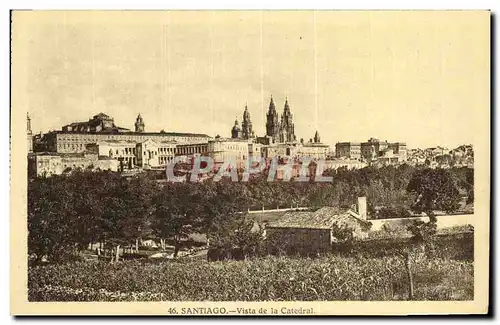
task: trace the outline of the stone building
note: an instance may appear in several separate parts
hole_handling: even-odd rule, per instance
[[[336,157],[340,158],[359,159],[369,162],[388,164],[393,164],[403,162],[407,160],[407,147],[405,142],[397,142],[391,143],[386,140],[384,141],[374,138],[370,138],[368,141],[360,143],[356,142],[343,142],[337,143],[335,147]]]
[[[175,144],[160,142],[156,142],[150,139],[136,144],[136,148],[137,166],[142,168],[147,167],[158,167],[166,164],[171,161],[174,157],[173,151],[175,148]]]
[[[225,138],[217,137],[215,139],[208,142],[208,146],[207,155],[213,159],[215,165],[219,165],[225,162],[231,161],[236,163],[240,166],[244,166],[249,156],[249,141],[244,139],[233,138],[229,139]]]
[[[345,168],[349,170],[354,169],[361,169],[368,166],[369,165],[365,162],[359,160],[349,159],[345,159],[337,158],[335,159],[329,159],[324,161],[324,169],[333,169],[335,170],[339,168]]]
[[[100,156],[94,153],[39,153],[32,153],[28,155],[28,177],[49,177],[54,175],[58,175],[78,169],[85,170],[102,170],[119,171],[119,161],[105,156]]]
[[[179,143],[206,143],[212,138],[205,134],[191,133],[161,132],[145,132],[143,118],[139,115],[136,120],[136,128],[137,132],[133,132],[127,129],[119,127],[114,124],[113,119],[105,114],[100,113],[87,122],[79,122],[70,124],[63,127],[61,131],[54,131],[44,134],[40,142],[37,146],[39,151],[49,152],[70,153],[80,153],[85,151],[88,144],[96,143],[104,141],[132,141],[137,143],[152,140],[156,142],[164,142],[175,141]]]
[[[335,145],[335,149],[336,157],[340,158],[359,159],[361,158],[361,143],[357,142],[340,142]]]
[[[173,160],[175,156],[192,156],[206,154],[208,150],[208,143],[178,143],[174,141],[167,141],[159,142],[148,139],[142,142],[138,142],[127,140],[117,141],[119,140],[109,140],[87,145],[87,151],[96,153],[103,156],[118,160],[124,169],[159,167],[164,166]]]
[[[198,143],[177,143],[175,149],[175,156],[184,156],[193,157],[197,155],[205,155],[208,153],[209,149],[209,143],[211,140],[209,142],[205,143],[206,142]]]
[[[129,169],[133,168],[137,164],[136,153],[136,143],[132,141],[128,141],[124,140],[121,141],[117,140],[109,140],[107,141],[103,141],[96,143],[90,144],[86,146],[87,152],[91,152],[96,154],[100,156],[105,156],[109,158],[114,159],[118,161],[122,164],[124,168]]]
[[[321,143],[321,141],[318,130],[316,131],[313,139],[306,143],[301,140],[300,145],[297,145],[296,157],[307,157],[313,160],[317,160],[319,159],[323,160],[327,159],[330,154],[330,147],[326,144]]]
[[[395,163],[402,162],[407,160],[407,152],[406,143],[402,142],[389,143],[387,140],[383,141],[375,138],[371,138],[366,142],[361,143],[361,152],[362,158],[369,162],[374,161],[381,159],[386,161],[390,163]]]
[[[330,156],[330,147],[327,145],[320,142],[319,132],[316,132],[314,140],[310,138],[310,142],[304,143],[301,139],[300,143],[295,142],[273,143],[262,146],[262,157],[271,159],[274,158],[282,158],[286,157],[294,159],[301,158],[310,158],[311,160],[326,159]]]
[[[93,116],[89,121],[83,122],[76,122],[66,125],[62,127],[62,131],[67,132],[113,132],[126,132],[131,130],[124,128],[116,126],[113,118],[103,113],[98,114]]]
[[[274,143],[276,144],[264,145],[262,147],[262,157],[266,158],[267,159],[278,158],[282,158],[286,157],[293,158],[297,156],[297,146],[292,144],[284,143]]]
[[[113,118],[101,113],[92,117],[89,121],[73,123],[63,126],[61,131],[51,131],[37,138],[35,151],[44,153],[45,158],[39,158],[53,161],[57,165],[63,166],[64,162],[59,164],[58,159],[69,159],[67,154],[76,154],[76,158],[82,155],[94,154],[103,159],[116,161],[119,166],[119,170],[150,167],[159,167],[165,165],[178,155],[189,156],[206,153],[208,149],[208,141],[212,138],[205,134],[164,132],[145,132],[145,124],[141,114],[137,116],[135,123],[135,131],[116,126]],[[30,121],[28,116],[28,129],[30,129]]]
[[[332,244],[342,239],[336,237],[335,229],[340,228],[351,228],[353,239],[363,239],[367,237],[370,226],[367,220],[366,197],[360,197],[356,206],[350,209],[343,209],[335,207],[324,207],[316,211],[289,211],[275,221],[268,223],[265,228],[265,236],[271,252],[281,250],[287,253],[294,254],[305,254],[325,252],[331,251]]]

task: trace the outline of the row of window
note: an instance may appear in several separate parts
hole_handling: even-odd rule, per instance
[[[84,150],[85,148],[84,144],[80,144],[82,143],[78,144],[58,144],[58,151],[63,149],[70,150],[68,149],[77,150]]]
[[[205,151],[206,148],[204,147],[196,147],[192,146],[186,147],[182,146],[184,147],[177,147],[177,153],[180,154],[190,154],[199,153]]]
[[[137,135],[115,134],[84,135],[78,134],[79,135],[69,134],[63,134],[58,136],[58,141],[81,141],[86,142],[93,141],[95,142],[105,140],[124,140],[143,141],[149,139],[153,140],[158,139],[162,141],[172,141],[174,140],[187,142],[190,141],[205,141],[207,138],[199,137],[181,137],[175,136],[153,135]]]

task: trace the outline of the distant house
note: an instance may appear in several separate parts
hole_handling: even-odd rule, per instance
[[[280,218],[267,224],[265,231],[265,235],[270,251],[276,253],[280,250],[287,253],[315,253],[328,251],[333,243],[339,240],[336,236],[336,230],[347,228],[351,230],[354,238],[361,239],[368,237],[369,223],[367,220],[366,205],[366,197],[360,197],[357,204],[351,209],[343,209],[335,207],[324,207],[316,211],[291,211],[286,213]]]

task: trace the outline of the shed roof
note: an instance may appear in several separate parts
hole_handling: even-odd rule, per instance
[[[347,209],[343,209],[336,207],[324,207],[314,212],[303,212],[305,211],[295,212],[291,211],[286,213],[283,217],[273,222],[271,222],[266,226],[269,228],[291,228],[314,229],[331,229],[334,223],[335,223],[354,228],[360,227],[363,221],[357,218]]]

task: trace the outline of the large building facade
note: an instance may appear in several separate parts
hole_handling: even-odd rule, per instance
[[[105,114],[101,113],[94,116],[86,122],[77,122],[66,125],[59,131],[51,131],[36,139],[34,152],[31,156],[32,166],[41,166],[31,175],[40,175],[41,173],[49,175],[58,174],[67,167],[65,161],[71,159],[76,167],[81,168],[101,164],[110,164],[110,169],[115,171],[114,165],[118,165],[120,170],[128,169],[161,167],[172,161],[174,157],[179,155],[188,156],[199,154],[205,154],[208,150],[208,143],[211,138],[207,134],[163,132],[146,132],[144,118],[139,114],[136,119],[134,131],[115,125],[113,118]],[[32,138],[30,120],[28,116],[28,142],[33,144]]]
[[[30,153],[28,156],[28,177],[49,177],[54,175],[58,175],[78,169],[83,170],[103,170],[118,171],[120,167],[120,163],[118,160],[98,155],[94,153]]]
[[[407,147],[405,142],[394,142],[382,141],[375,138],[371,138],[367,141],[362,143],[356,142],[343,142],[337,143],[335,147],[336,157],[362,160],[368,162],[390,164],[405,162],[407,159]]]
[[[101,113],[86,122],[80,122],[74,123],[64,126],[61,131],[54,131],[44,134],[38,146],[37,151],[55,152],[62,153],[81,153],[85,151],[87,145],[107,141],[129,141],[138,143],[150,140],[157,142],[164,142],[175,141],[179,143],[206,143],[212,138],[205,134],[189,133],[161,132],[145,132],[145,126],[143,118],[139,115],[136,120],[135,125],[135,132],[115,125],[112,118],[105,114]]]
[[[227,139],[216,137],[215,139],[208,142],[207,156],[211,157],[216,165],[224,163],[229,161],[237,163],[238,165],[242,165],[249,157],[249,154],[252,147],[249,145],[252,143],[247,140],[243,139]]]
[[[359,159],[361,158],[361,143],[351,142],[341,142],[336,144],[335,149],[336,157],[340,158]]]

